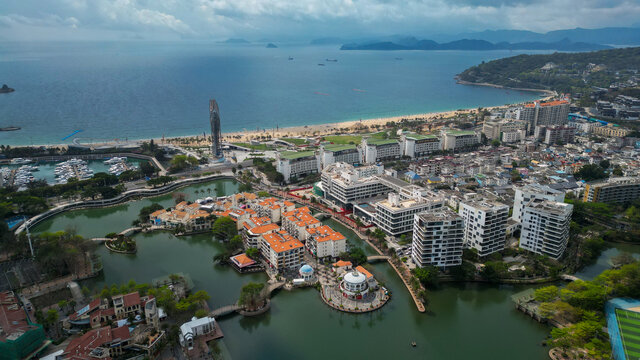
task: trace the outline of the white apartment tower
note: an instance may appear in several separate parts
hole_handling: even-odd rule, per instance
[[[509,210],[508,206],[499,202],[487,201],[460,202],[459,213],[464,220],[464,246],[467,248],[474,248],[478,251],[478,255],[483,257],[504,249],[506,238],[506,226]]]
[[[533,200],[548,200],[558,202],[564,202],[565,193],[561,191],[553,189],[547,186],[538,184],[528,184],[521,188],[517,188],[515,192],[513,211],[512,215],[512,219],[521,223],[525,207]]]
[[[445,268],[453,266],[461,265],[462,261],[464,226],[463,219],[456,213],[449,209],[443,209],[441,210],[429,211],[415,215],[414,220],[412,250],[411,255],[414,263],[420,267],[431,265],[441,268]]]
[[[522,219],[522,227],[519,247],[537,254],[546,255],[557,260],[562,256],[566,248],[568,242],[571,217],[573,208],[571,204],[546,200],[533,200],[525,207]]]

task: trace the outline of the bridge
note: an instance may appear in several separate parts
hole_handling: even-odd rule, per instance
[[[231,304],[233,305],[229,305],[223,306],[214,310],[210,312],[209,316],[217,319],[219,317],[230,314],[236,312],[241,309],[242,309],[242,307],[236,304]]]
[[[367,262],[370,263],[381,261],[387,261],[391,258],[389,256],[383,255],[373,255],[367,257]]]
[[[143,228],[139,227],[133,227],[126,229],[119,233],[119,235],[127,236],[128,235],[132,233],[134,233],[139,231]]]
[[[563,274],[559,277],[563,280],[570,281],[572,281],[583,280],[573,275],[565,274]]]
[[[92,238],[91,241],[98,242],[98,243],[102,243],[107,241],[114,240],[111,238]]]

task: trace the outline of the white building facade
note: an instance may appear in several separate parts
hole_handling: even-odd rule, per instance
[[[546,255],[557,260],[561,258],[567,246],[573,205],[560,202],[545,200],[533,200],[525,207],[522,219],[520,243],[520,248],[533,252],[537,254]]]
[[[460,202],[459,213],[464,221],[464,235],[463,239],[465,248],[473,248],[477,250],[479,256],[483,257],[504,249],[506,240],[506,225],[509,212],[509,206],[498,202],[482,201]]]
[[[423,212],[414,216],[413,236],[411,254],[412,259],[416,266],[422,267],[430,265],[442,268],[453,266],[461,265],[462,261],[464,229],[464,223],[461,216],[449,209],[445,208],[440,210]]]

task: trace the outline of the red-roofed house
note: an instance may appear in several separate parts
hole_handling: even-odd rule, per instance
[[[298,240],[285,232],[284,234],[280,233],[274,233],[264,234],[261,239],[261,253],[270,267],[280,271],[292,270],[297,271],[303,262],[303,244]]]
[[[311,237],[306,242],[306,246],[310,252],[312,254],[319,258],[330,257],[334,258],[338,257],[341,253],[346,252],[346,237],[342,234],[334,230],[327,225],[323,225],[311,230]]]
[[[311,211],[308,207],[301,207],[288,212],[283,213],[282,222],[282,226],[288,233],[302,241],[309,239],[310,233],[306,230],[318,227],[323,224],[319,220],[312,216]]]
[[[109,326],[91,330],[83,335],[72,340],[66,348],[62,356],[63,359],[77,360],[90,360],[101,359],[110,360],[115,357],[122,355],[125,347],[131,345],[131,339],[128,327],[124,326],[113,329]]]

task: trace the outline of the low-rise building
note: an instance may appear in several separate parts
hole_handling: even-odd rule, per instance
[[[0,292],[0,358],[10,360],[18,360],[27,358],[29,355],[36,354],[43,349],[49,344],[42,326],[31,322],[27,315],[27,313],[20,305],[18,299],[12,291]]]
[[[245,221],[243,225],[244,229],[242,232],[243,241],[246,248],[259,248],[259,240],[262,235],[278,231],[281,228],[276,224],[272,223],[268,217],[253,217]]]
[[[298,152],[284,151],[276,153],[276,170],[282,174],[285,181],[289,182],[292,179],[296,179],[311,174],[320,172],[320,161],[314,151],[302,151]]]
[[[114,328],[107,326],[91,330],[77,338],[73,339],[67,346],[61,356],[62,359],[83,360],[108,359],[116,358],[123,355],[127,347],[134,343],[127,325]]]
[[[471,131],[450,130],[446,130],[442,132],[442,146],[443,150],[457,150],[459,149],[477,145],[481,142],[481,136],[479,132]]]
[[[180,326],[179,341],[182,347],[186,348],[188,350],[192,350],[194,347],[194,342],[196,337],[206,335],[212,333],[216,331],[215,318],[207,316],[202,318],[198,318],[194,317],[191,321],[185,323]]]
[[[403,154],[412,158],[413,159],[417,159],[425,157],[432,153],[441,149],[440,140],[436,135],[424,135],[413,133],[409,133],[402,136]]]
[[[397,139],[386,139],[366,138],[366,137],[362,139],[363,162],[371,164],[380,162],[399,159],[402,155],[402,147],[400,143]]]
[[[276,223],[280,223],[282,218],[282,214],[291,211],[295,208],[295,204],[289,201],[284,201],[274,198],[266,198],[251,204],[251,208],[256,211],[257,216],[262,217],[268,217],[272,222]]]
[[[606,181],[596,182],[586,185],[583,198],[584,202],[620,203],[630,202],[640,198],[640,179],[632,177],[620,177],[616,178],[612,178]]]
[[[462,261],[464,228],[464,223],[462,218],[458,214],[447,208],[444,209],[428,211],[414,215],[413,238],[412,242],[411,255],[413,261],[417,266],[422,267],[430,265],[442,268],[453,266],[461,265]]]
[[[357,164],[362,163],[362,155],[360,149],[354,144],[338,145],[329,144],[325,145],[322,145],[319,150],[323,169],[332,164],[337,163]]]
[[[531,200],[524,210],[521,227],[520,248],[539,254],[549,256],[555,259],[559,259],[563,254],[566,248],[569,237],[569,231],[573,205],[560,202],[545,200]]]
[[[504,249],[506,240],[506,226],[509,210],[508,205],[493,201],[464,201],[460,203],[459,214],[464,220],[464,246],[467,248],[473,248],[477,250],[479,256],[483,257]]]
[[[300,207],[288,212],[284,213],[282,219],[282,228],[288,232],[292,236],[301,241],[307,240],[310,235],[309,229],[320,227],[322,223],[311,214],[311,210],[307,207]]]
[[[609,137],[625,137],[629,132],[629,130],[620,127],[614,124],[609,124],[605,126],[594,126],[591,128],[591,132],[596,135],[599,135]]]

